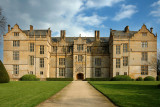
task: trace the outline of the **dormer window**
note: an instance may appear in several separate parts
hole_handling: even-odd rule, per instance
[[[142,36],[147,36],[147,33],[146,32],[142,32]]]
[[[14,36],[19,36],[19,32],[14,32]]]

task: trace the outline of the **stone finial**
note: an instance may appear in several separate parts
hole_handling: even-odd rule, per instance
[[[8,33],[10,30],[10,25],[8,25]]]
[[[30,31],[33,31],[33,27],[34,26],[30,25]]]

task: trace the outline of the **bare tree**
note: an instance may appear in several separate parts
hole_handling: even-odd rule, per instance
[[[0,6],[0,42],[1,44],[1,39],[3,34],[5,30],[6,24],[6,20],[5,16],[2,15],[2,8]]]

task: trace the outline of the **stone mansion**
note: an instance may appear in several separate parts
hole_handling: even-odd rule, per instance
[[[10,25],[8,25],[8,32],[3,36],[4,44],[4,57],[3,61],[7,71],[9,75],[12,80],[17,79],[21,77],[26,74],[33,74],[42,79],[49,78],[72,78],[75,80],[79,79],[92,78],[106,78],[113,77],[117,75],[128,75],[132,78],[151,76],[156,77],[157,75],[156,66],[157,68],[157,35],[153,35],[153,28],[147,29],[146,25],[143,25],[139,31],[130,31],[128,26],[125,27],[124,30],[114,30],[110,29],[110,37],[100,37],[100,31],[95,31],[94,37],[66,37],[66,31],[61,29],[60,33],[60,37],[51,37],[51,32],[50,28],[45,30],[35,30],[31,24],[29,30],[22,30],[16,23],[13,28],[10,28]]]

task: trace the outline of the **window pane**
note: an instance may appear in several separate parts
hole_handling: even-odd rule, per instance
[[[123,52],[128,52],[128,44],[123,44]]]
[[[44,58],[40,58],[40,67],[42,67],[43,69],[44,65]]]
[[[101,66],[101,58],[95,58],[95,65],[100,66]]]
[[[120,54],[120,45],[116,45],[116,54]]]
[[[116,59],[116,68],[120,68],[120,59]]]
[[[40,45],[40,54],[44,54],[44,45]]]
[[[34,43],[30,43],[30,52],[34,52]]]
[[[95,68],[95,77],[101,77],[101,68]]]

